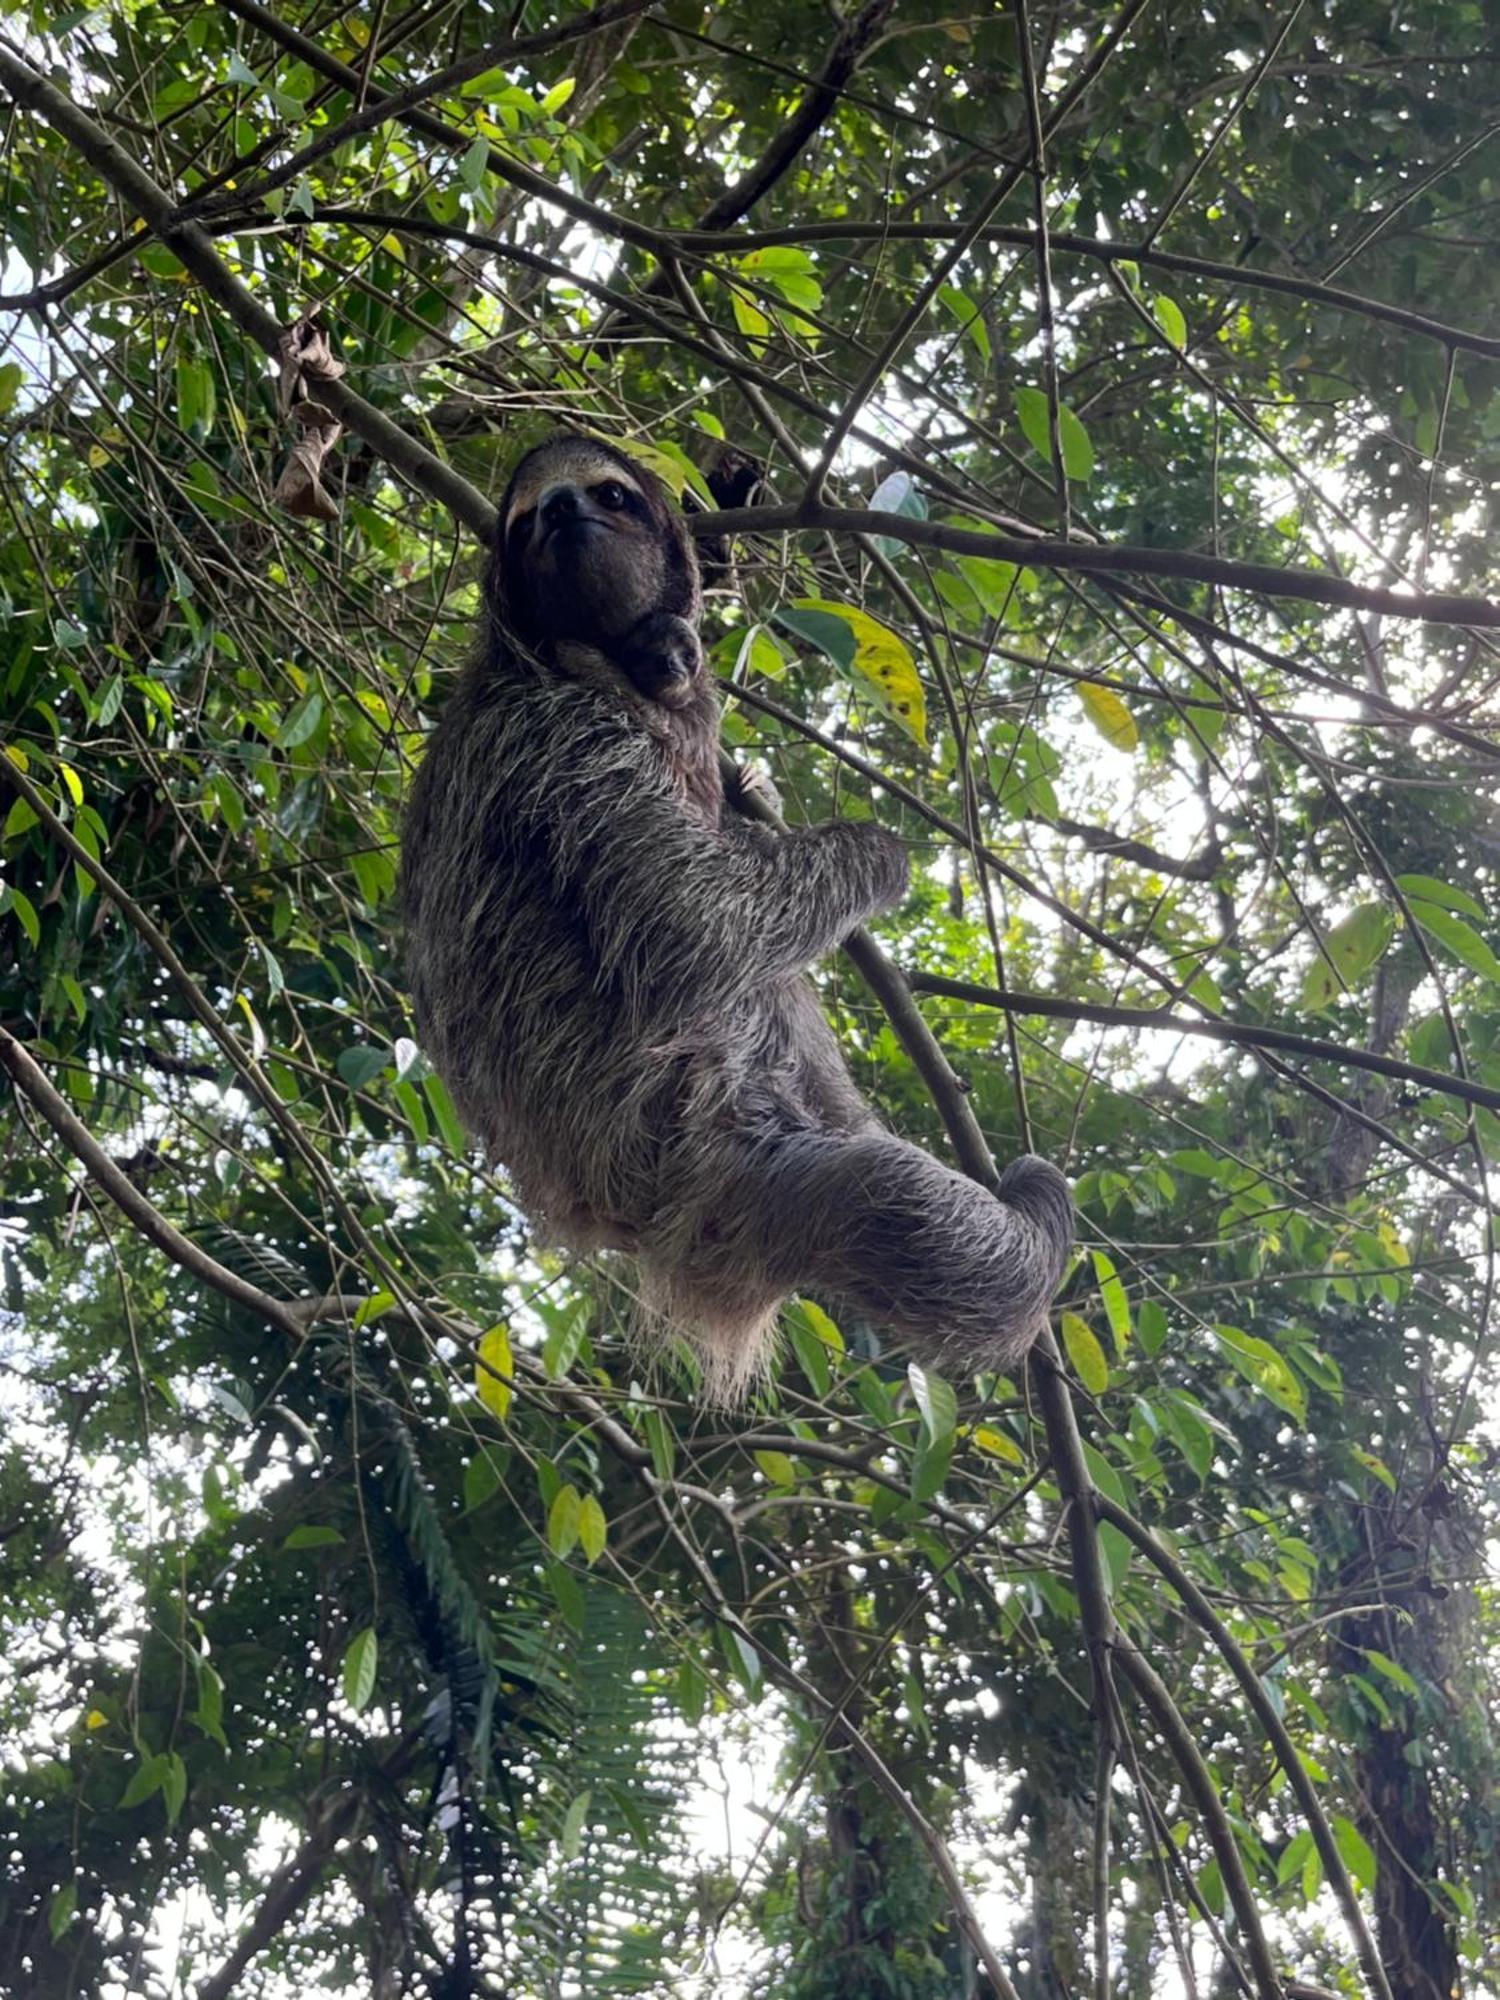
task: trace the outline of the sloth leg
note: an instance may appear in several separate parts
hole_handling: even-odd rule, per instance
[[[1064,1178],[1046,1162],[1029,1155],[1011,1163],[993,1194],[885,1131],[789,1133],[738,1148],[735,1168],[720,1181],[722,1201],[716,1214],[702,1217],[698,1251],[727,1274],[755,1268],[783,1290],[803,1289],[847,1303],[938,1364],[1008,1367],[1021,1358],[1045,1321],[1047,1308],[1065,1266],[1073,1234],[1072,1201]]]

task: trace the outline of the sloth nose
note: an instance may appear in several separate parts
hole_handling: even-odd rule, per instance
[[[546,491],[540,502],[538,512],[543,525],[549,528],[578,517],[582,512],[582,496],[577,487],[571,484],[556,484]]]

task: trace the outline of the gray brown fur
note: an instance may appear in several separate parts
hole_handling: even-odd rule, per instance
[[[1072,1242],[1072,1205],[1063,1176],[1035,1157],[1015,1161],[993,1195],[884,1130],[853,1084],[805,972],[863,920],[900,902],[908,883],[908,861],[899,839],[869,822],[838,822],[775,835],[727,809],[718,770],[716,705],[699,657],[689,700],[670,709],[647,698],[616,660],[626,636],[657,611],[696,625],[700,593],[691,543],[658,482],[602,443],[563,436],[527,455],[512,478],[490,567],[483,642],[452,695],[418,775],[406,824],[403,878],[410,976],[420,1038],[471,1128],[511,1173],[520,1198],[545,1239],[583,1251],[623,1250],[636,1258],[646,1308],[695,1342],[715,1392],[732,1392],[762,1365],[779,1306],[795,1290],[865,1314],[935,1365],[1012,1367],[1039,1331]],[[536,504],[564,481],[584,489],[624,475],[643,502],[624,519],[544,533]]]

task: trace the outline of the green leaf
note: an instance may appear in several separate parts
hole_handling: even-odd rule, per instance
[[[295,704],[282,723],[276,734],[277,745],[284,750],[297,748],[309,740],[317,729],[325,711],[322,695],[314,690],[306,694]]]
[[[1370,1845],[1350,1819],[1343,1815],[1334,1815],[1331,1823],[1335,1844],[1356,1887],[1372,1893],[1376,1885],[1377,1871],[1376,1857]]]
[[[387,1290],[378,1290],[361,1301],[353,1317],[353,1329],[357,1331],[383,1315],[397,1304],[395,1295]]]
[[[547,91],[543,97],[539,107],[542,115],[549,116],[554,114],[571,99],[576,89],[577,77],[571,76],[562,80]]]
[[[1147,1299],[1140,1302],[1136,1316],[1137,1331],[1141,1346],[1146,1355],[1154,1358],[1164,1345],[1168,1332],[1168,1321],[1164,1307],[1155,1299]]]
[[[547,1543],[558,1559],[565,1559],[579,1542],[582,1504],[581,1497],[575,1485],[567,1484],[562,1487],[556,1495],[549,1510],[547,1526]]]
[[[1348,1446],[1351,1455],[1359,1465],[1389,1491],[1395,1493],[1398,1489],[1397,1480],[1386,1464],[1378,1455],[1352,1443]]]
[[[344,1540],[343,1531],[326,1524],[303,1524],[292,1530],[284,1540],[282,1546],[285,1551],[294,1552],[314,1548],[341,1545]]]
[[[187,1794],[187,1775],[184,1762],[179,1753],[173,1751],[167,1755],[161,1783],[161,1788],[169,1825],[175,1825],[180,1815]]]
[[[501,1488],[508,1457],[508,1450],[503,1449],[482,1449],[466,1462],[463,1477],[463,1504],[465,1513],[473,1513]]]
[[[1112,1261],[1105,1253],[1094,1249],[1091,1255],[1100,1294],[1118,1357],[1123,1358],[1130,1340],[1131,1318],[1127,1293]]]
[[[376,1680],[378,1644],[375,1628],[366,1626],[354,1635],[345,1654],[342,1677],[342,1691],[347,1704],[355,1714],[363,1712],[372,1697]]]
[[[806,1312],[804,1300],[793,1300],[783,1311],[783,1321],[793,1353],[817,1396],[821,1397],[827,1394],[831,1386],[833,1373],[828,1348],[815,1331]]]
[[[560,1852],[565,1859],[576,1859],[581,1851],[582,1841],[591,1799],[591,1790],[585,1789],[574,1796],[567,1809],[559,1839]]]
[[[1382,1652],[1365,1648],[1365,1657],[1369,1665],[1411,1697],[1416,1697],[1419,1692],[1418,1683],[1406,1669]]]
[[[41,931],[39,915],[29,898],[13,886],[8,885],[0,893],[0,908],[14,914],[33,949],[39,947]]]
[[[223,1681],[216,1671],[205,1659],[198,1660],[198,1706],[192,1718],[203,1732],[222,1748],[229,1748],[223,1727]]]
[[[544,1309],[543,1315],[548,1325],[548,1332],[542,1348],[542,1362],[548,1378],[559,1381],[574,1365],[587,1335],[592,1305],[587,1294],[579,1294],[561,1307]]]
[[[336,1070],[343,1081],[353,1089],[362,1089],[385,1071],[392,1061],[390,1050],[361,1042],[343,1050],[336,1060]]]
[[[980,309],[966,293],[952,285],[943,285],[937,292],[938,301],[949,311],[957,322],[964,336],[971,341],[984,364],[988,365],[992,359],[992,346],[989,333]]]
[[[780,679],[785,673],[789,663],[787,657],[765,625],[755,624],[746,631],[740,641],[731,678],[740,682],[755,674],[772,679]]]
[[[130,1810],[150,1799],[161,1788],[169,1761],[165,1754],[159,1753],[143,1757],[127,1785],[119,1801],[119,1810]]]
[[[450,1094],[440,1078],[434,1074],[424,1078],[422,1088],[448,1148],[454,1155],[462,1157],[467,1149],[466,1138]]]
[[[25,798],[17,797],[8,811],[0,836],[6,843],[39,824],[38,814]]]
[[[950,1465],[954,1441],[951,1434],[939,1441],[934,1441],[924,1425],[919,1434],[919,1445],[913,1456],[910,1483],[911,1498],[918,1503],[924,1503],[935,1497],[944,1484]]]
[[[1276,1869],[1278,1886],[1284,1886],[1300,1874],[1309,1853],[1313,1848],[1313,1836],[1310,1829],[1304,1828],[1289,1841],[1277,1861]]]
[[[1087,681],[1076,683],[1079,697],[1088,716],[1103,737],[1115,748],[1127,753],[1133,753],[1139,745],[1138,729],[1133,717],[1122,699],[1112,689]]]
[[[1198,1409],[1183,1392],[1173,1391],[1158,1405],[1169,1434],[1201,1483],[1206,1481],[1212,1468],[1214,1449],[1213,1431]]]
[[[503,1423],[508,1417],[513,1395],[514,1359],[507,1326],[497,1322],[482,1335],[477,1347],[475,1379],[476,1392],[482,1405]]]
[[[562,1616],[575,1631],[582,1631],[587,1614],[585,1594],[578,1575],[564,1562],[550,1562],[545,1567],[544,1578]]]
[[[1396,885],[1408,898],[1471,917],[1480,922],[1485,920],[1486,912],[1474,896],[1430,876],[1419,874],[1405,874],[1394,877]]]
[[[902,638],[858,607],[826,599],[808,598],[795,600],[793,611],[841,621],[853,638],[852,665],[880,694],[883,706],[912,738],[925,749],[927,742],[925,696],[912,652]],[[782,621],[798,629],[789,614],[782,614]],[[801,628],[816,644],[823,645],[813,632]],[[842,665],[840,656],[830,651],[829,656]]]
[[[1185,349],[1187,342],[1187,327],[1185,317],[1181,309],[1169,295],[1157,294],[1152,303],[1153,315],[1172,346],[1180,351]]]
[[[583,1497],[578,1516],[578,1542],[591,1566],[603,1554],[607,1541],[607,1520],[599,1500],[590,1492]]]
[[[737,260],[737,267],[749,277],[774,286],[791,307],[814,313],[821,307],[823,296],[822,285],[816,275],[816,265],[809,252],[792,246],[769,246],[749,253]],[[800,326],[799,331],[808,332],[813,330]]]
[[[1383,954],[1393,934],[1394,922],[1391,912],[1382,904],[1370,903],[1360,906],[1322,937],[1322,949],[1304,977],[1302,991],[1303,1004],[1314,1012],[1333,1004],[1347,988],[1352,990]]]
[[[1302,1385],[1283,1356],[1268,1342],[1234,1327],[1220,1324],[1214,1328],[1221,1349],[1240,1371],[1277,1406],[1303,1424],[1306,1417],[1306,1398]]]
[[[732,309],[736,324],[755,354],[761,354],[772,329],[770,319],[762,311],[752,295],[732,283],[729,288]]]
[[[76,1881],[70,1881],[55,1893],[50,1902],[48,1914],[48,1931],[51,1943],[58,1943],[68,1928],[76,1911],[78,1891]]]
[[[1495,983],[1500,983],[1500,961],[1482,937],[1458,917],[1433,905],[1413,899],[1410,903],[1411,914],[1424,931],[1447,952],[1470,970]]]
[[[957,1398],[953,1387],[942,1377],[913,1361],[908,1366],[907,1374],[918,1408],[921,1413],[928,1440],[935,1446],[953,1437],[957,1414]]]
[[[828,1313],[813,1301],[801,1298],[798,1303],[800,1315],[817,1338],[835,1355],[843,1356],[846,1350],[843,1336],[838,1326]]]
[[[201,442],[211,429],[215,413],[216,397],[214,378],[211,369],[203,362],[184,358],[179,360],[177,366],[177,398],[179,423],[195,442]]]
[[[1064,471],[1069,479],[1085,482],[1091,477],[1095,462],[1094,451],[1083,424],[1066,405],[1058,405],[1058,430]],[[1028,441],[1047,464],[1052,463],[1048,400],[1044,391],[1021,386],[1014,392],[1020,427]]]
[[[655,442],[635,438],[622,440],[605,439],[651,470],[679,500],[690,486],[697,494],[708,509],[718,505],[703,475],[679,446],[669,439],[662,439]]]
[[[488,166],[490,148],[489,141],[481,137],[474,140],[466,150],[459,163],[458,173],[461,184],[470,194],[477,194],[482,186]]]
[[[675,1466],[675,1438],[661,1410],[653,1406],[645,1410],[641,1416],[641,1425],[651,1454],[653,1471],[659,1482],[668,1483],[672,1480]]]
[[[1110,1370],[1103,1348],[1087,1322],[1075,1313],[1066,1311],[1061,1316],[1061,1329],[1068,1358],[1084,1387],[1093,1395],[1103,1394],[1108,1388]]]
[[[797,1481],[796,1468],[791,1458],[783,1452],[772,1450],[757,1450],[752,1454],[754,1461],[771,1484],[785,1488],[795,1487]]]

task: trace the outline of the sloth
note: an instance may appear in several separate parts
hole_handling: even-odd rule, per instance
[[[1041,1328],[1072,1243],[1073,1203],[1061,1173],[1032,1155],[1015,1160],[988,1190],[886,1130],[855,1087],[807,972],[863,921],[900,903],[908,887],[908,856],[895,834],[870,821],[839,821],[776,833],[731,809],[719,770],[717,708],[697,638],[702,596],[692,541],[660,482],[622,453],[597,440],[564,432],[522,458],[504,495],[486,577],[483,631],[422,759],[406,819],[401,873],[409,976],[419,1037],[471,1129],[505,1169],[541,1240],[582,1252],[628,1252],[647,1324],[685,1335],[703,1360],[707,1393],[730,1400],[765,1366],[779,1307],[797,1291],[863,1316],[934,1367],[1013,1368]]]

